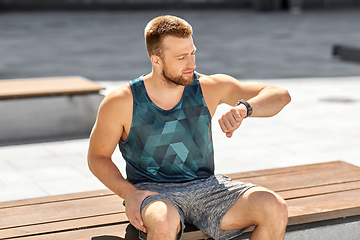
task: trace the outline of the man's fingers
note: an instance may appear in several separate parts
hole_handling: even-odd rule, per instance
[[[242,119],[239,113],[233,109],[223,115],[218,121],[221,129],[228,137],[231,137],[233,132],[239,127],[242,121]]]
[[[139,224],[138,230],[139,229],[145,233],[146,233],[146,229],[142,220],[142,218],[140,212],[140,210],[138,213],[137,220]]]
[[[223,117],[219,119],[219,123],[222,131],[225,133],[230,131],[233,127],[232,125],[228,119],[229,118]]]
[[[138,229],[139,229],[145,233],[146,233],[146,229],[144,225],[140,211],[140,207],[139,207],[135,214],[136,220],[138,224]],[[144,191],[144,193],[145,197],[142,199],[141,204],[143,200],[148,197],[154,195],[158,194],[158,192],[148,191]]]
[[[154,195],[159,194],[158,192],[148,191],[147,191],[149,195],[147,197]]]
[[[146,228],[144,226],[141,216],[140,211],[136,211],[134,214],[134,218],[132,219],[131,220],[129,216],[129,219],[130,223],[137,229],[138,229],[146,233]]]
[[[240,113],[233,108],[234,109],[231,109],[228,113],[229,118],[230,122],[233,126],[237,126],[241,123],[242,119]]]
[[[145,199],[150,196],[158,194],[157,192],[149,191],[142,191],[138,190],[137,192],[130,197],[129,198],[125,200],[126,204],[126,215],[127,215],[130,222],[134,227],[146,233],[146,228],[143,221],[140,210],[141,209],[141,205],[144,200]]]
[[[233,132],[227,132],[226,135],[228,138],[231,138],[233,134]]]

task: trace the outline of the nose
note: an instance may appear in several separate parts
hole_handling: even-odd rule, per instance
[[[188,66],[186,67],[193,69],[197,68],[196,67],[195,59],[195,55],[193,55],[189,58],[190,60],[188,62]]]

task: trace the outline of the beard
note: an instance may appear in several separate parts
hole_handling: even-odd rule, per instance
[[[170,85],[177,86],[187,86],[191,84],[194,80],[194,78],[195,77],[191,76],[187,78],[186,79],[183,75],[179,75],[175,76],[168,73],[166,68],[164,67],[163,71],[162,72],[162,76],[165,81]]]

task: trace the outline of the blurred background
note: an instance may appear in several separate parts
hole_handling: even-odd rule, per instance
[[[213,126],[216,172],[228,173],[338,160],[343,160],[360,167],[360,0],[0,0],[0,83],[7,79],[71,76],[82,76],[106,88],[100,92],[102,97],[116,88],[139,76],[151,72],[151,64],[146,52],[143,35],[143,30],[148,21],[159,15],[170,14],[184,18],[193,26],[196,51],[197,71],[205,74],[226,73],[242,81],[254,81],[272,84],[288,89],[293,100],[279,115],[265,120],[256,118],[247,120],[230,140],[225,137],[217,125],[218,116],[226,110],[226,106],[220,106],[214,118]],[[37,197],[106,188],[89,171],[86,160],[90,127],[81,136],[72,134],[61,136],[0,142],[0,201]],[[29,120],[34,121],[33,99],[0,99],[0,135],[14,125],[15,119],[29,129]],[[77,102],[71,97],[66,97],[61,103],[62,110],[58,111],[50,96],[38,100],[54,111],[46,110],[38,114],[46,123],[53,112],[68,116],[89,105],[87,100]],[[112,158],[123,173],[125,164],[117,148]],[[27,110],[21,119],[16,119],[11,113]],[[95,122],[95,116],[86,115],[91,122]],[[97,103],[91,105],[96,115]],[[72,121],[62,119],[66,125]],[[78,126],[84,122],[76,119]],[[22,108],[12,107],[23,104]]]
[[[359,45],[360,23],[360,0],[138,0],[0,0],[0,79],[78,75],[94,80],[130,80],[151,70],[143,39],[143,30],[147,22],[155,16],[163,14],[173,14],[185,18],[194,28],[194,40],[198,48],[197,55],[198,71],[208,74],[217,73],[227,73],[239,79],[256,78],[266,79],[277,78],[344,76],[359,75],[359,66],[334,60],[332,56],[332,49],[335,44]]]

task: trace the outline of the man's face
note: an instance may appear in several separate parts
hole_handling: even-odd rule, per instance
[[[196,49],[194,45],[192,37],[186,38],[180,38],[172,36],[166,36],[163,40],[163,52],[162,61],[163,65],[162,74],[163,79],[170,84],[174,85],[178,85],[185,86],[189,85],[193,82],[194,78],[193,77],[195,67],[196,69],[195,58],[195,53]]]

